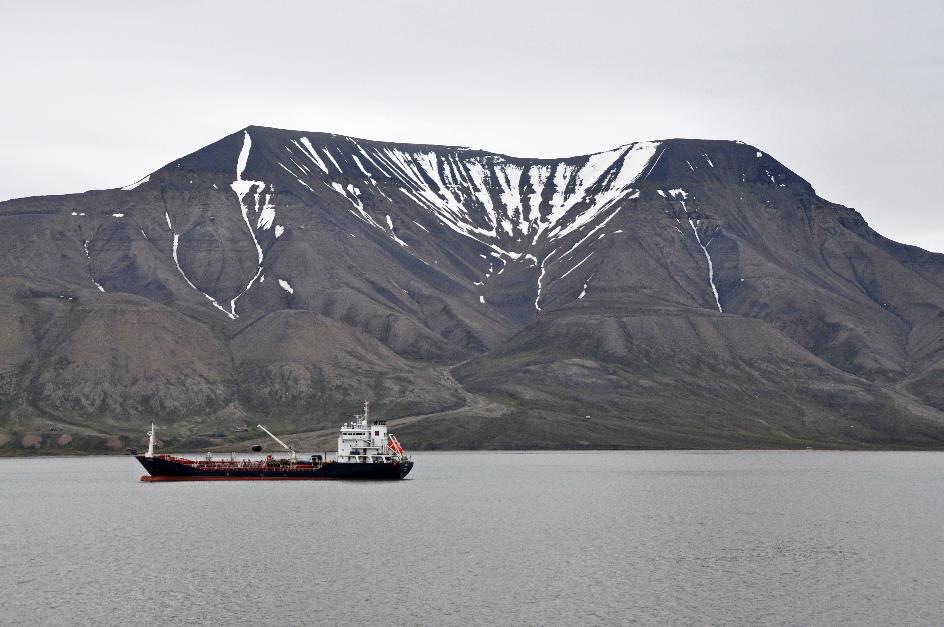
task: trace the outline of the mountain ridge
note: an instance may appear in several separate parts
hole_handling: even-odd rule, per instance
[[[372,141],[339,135],[248,126],[120,188],[0,202],[7,251],[0,259],[0,310],[7,330],[0,345],[0,452],[94,450],[137,442],[141,426],[153,419],[168,423],[167,441],[184,447],[227,446],[244,438],[233,426],[256,415],[302,439],[321,432],[366,397],[420,447],[768,447],[772,446],[939,447],[944,440],[944,395],[936,392],[944,367],[944,256],[886,239],[873,231],[857,211],[820,199],[811,185],[772,156],[748,144],[727,140],[674,139],[631,143],[588,155],[553,159],[513,157],[470,148]]]

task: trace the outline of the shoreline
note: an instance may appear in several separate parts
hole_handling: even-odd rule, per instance
[[[944,453],[944,448],[908,448],[902,447],[872,448],[853,448],[805,447],[803,448],[665,448],[607,448],[565,449],[549,448],[527,449],[422,449],[409,451],[408,455],[467,454],[518,454],[523,455],[549,453],[586,454],[605,453],[688,453],[705,454],[760,453],[792,453],[796,452],[819,453],[825,452],[856,453]],[[134,457],[127,453],[85,452],[53,453],[14,453],[0,452],[0,461],[16,459],[52,459],[71,458],[76,459],[96,457]],[[185,457],[204,456],[206,451],[171,451],[166,454]],[[243,453],[245,455],[260,455],[264,453]],[[213,453],[217,456],[222,456],[228,453]],[[281,455],[273,454],[275,458]]]

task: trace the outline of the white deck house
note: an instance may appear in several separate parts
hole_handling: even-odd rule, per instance
[[[338,441],[337,462],[371,462],[382,463],[394,461],[402,457],[403,451],[395,437],[388,433],[385,421],[374,421],[371,425],[368,414],[368,403],[364,403],[364,414],[355,415],[353,421],[342,425]]]

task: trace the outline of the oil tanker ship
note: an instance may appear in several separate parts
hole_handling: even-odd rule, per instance
[[[236,459],[236,454],[216,459],[209,452],[202,460],[154,453],[155,428],[152,422],[147,453],[135,456],[149,474],[140,477],[142,481],[278,480],[350,479],[373,480],[395,480],[405,478],[414,465],[394,435],[388,432],[384,421],[369,421],[368,404],[364,404],[364,413],[355,415],[354,420],[341,426],[337,453],[332,460],[329,455],[311,455],[306,459],[300,459],[297,452],[261,425],[257,426],[289,452],[288,456],[277,458],[269,455],[262,459]]]

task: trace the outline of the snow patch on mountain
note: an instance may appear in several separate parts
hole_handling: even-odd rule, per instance
[[[271,193],[265,194],[264,204],[258,216],[257,227],[266,230],[267,230],[273,227],[275,216],[275,208],[271,203]]]
[[[489,248],[502,262],[501,274],[507,261],[530,260],[543,271],[553,260],[549,254],[541,262],[530,252],[541,243],[558,241],[589,229],[591,235],[617,214],[620,201],[639,197],[639,190],[632,187],[649,167],[661,145],[657,142],[639,142],[579,158],[549,162],[531,162],[462,150],[404,149],[388,145],[361,144],[350,137],[352,149],[348,156],[353,165],[346,173],[328,145],[319,146],[304,136],[284,144],[286,154],[279,164],[309,190],[314,188],[313,178],[349,201],[353,207],[351,213],[364,222],[385,232],[401,246],[408,246],[395,231],[385,213],[374,217],[375,206],[368,206],[360,188],[348,181],[359,178],[389,200],[382,187],[396,189],[404,198],[416,204],[448,228]],[[567,255],[588,240],[586,235],[569,248]],[[540,311],[540,277],[535,306]],[[491,267],[483,279],[489,278],[495,270]],[[311,164],[321,171],[315,178]],[[427,228],[414,221],[418,228],[428,232]],[[335,180],[337,174],[344,174],[341,180]]]
[[[266,196],[264,203],[260,207],[261,195],[266,189],[265,181],[245,180],[243,177],[252,145],[251,137],[248,131],[244,131],[244,140],[236,163],[236,178],[231,184],[231,189],[236,193],[243,219],[249,231],[257,251],[258,260],[256,273],[243,289],[231,300],[228,315],[234,318],[238,317],[236,313],[236,301],[249,290],[262,273],[264,256],[263,251],[249,217],[250,208],[247,199],[248,194],[253,193],[253,211],[259,218],[256,225],[267,224],[271,227],[271,221],[274,217],[274,208],[270,204],[270,195]],[[267,219],[263,219],[263,211],[266,211],[265,215]]]
[[[539,268],[539,275],[537,281],[537,292],[534,303],[535,310],[539,312],[541,311],[540,302],[542,288],[542,284],[546,270],[546,263],[551,256],[555,253],[557,249],[555,249],[541,260]]]
[[[216,299],[200,290],[188,277],[179,263],[178,252],[180,235],[174,231],[169,214],[165,210],[165,217],[168,227],[172,235],[172,258],[179,272],[189,286],[210,301],[213,306],[221,311],[231,319],[235,319],[237,317],[234,312],[229,311],[219,304]],[[99,285],[99,289],[103,290]]]
[[[698,244],[702,249],[707,261],[708,267],[708,272],[709,284],[715,300],[718,311],[723,313],[723,309],[720,303],[719,294],[714,281],[713,261],[707,248],[707,245],[703,244],[695,224],[690,216],[688,220]]]
[[[343,173],[343,170],[335,159],[327,148],[324,148],[323,151],[327,157],[334,165],[337,169],[339,173]]]
[[[408,244],[398,237],[396,234],[391,216],[388,213],[386,216],[386,222],[388,226],[389,230],[390,237],[399,244],[404,247],[408,247]]]
[[[89,249],[89,240],[83,240],[83,247],[85,255],[87,259],[87,264],[89,275],[93,283],[98,290],[105,293],[105,290],[101,284],[96,281],[92,273],[91,260]]]
[[[570,274],[578,268],[592,256],[594,252],[591,252],[579,262],[561,276],[562,279]]]
[[[587,294],[588,290],[588,286],[590,282],[593,278],[595,273],[589,276],[583,284],[581,293],[579,294],[577,298],[582,300]]]
[[[398,205],[416,206],[445,227],[486,247],[501,266],[492,262],[476,284],[484,285],[491,277],[502,274],[510,262],[524,262],[537,269],[535,308],[540,313],[549,275],[564,278],[586,263],[606,234],[600,230],[642,193],[637,183],[653,172],[666,150],[661,142],[639,142],[581,157],[556,160],[525,160],[464,149],[401,146],[339,138],[350,146],[325,137],[300,135],[285,140],[276,162],[308,191],[317,194],[326,187],[350,203],[348,210],[357,219],[378,230],[405,248],[403,233],[430,233],[429,220],[408,218],[398,225],[383,200]],[[284,227],[276,224],[272,195],[263,182],[247,180],[244,175],[252,140],[247,130],[237,163],[236,179],[231,185],[257,246],[260,273],[263,264],[262,249],[254,231],[274,228],[276,238],[284,234]],[[661,197],[680,203],[687,214],[689,193],[678,188],[656,190]],[[714,282],[711,256],[695,228],[694,234],[709,263],[709,280],[719,311],[723,310]],[[693,173],[701,163],[716,167],[706,151],[699,160],[685,162]],[[583,248],[588,246],[576,264],[570,258]],[[536,251],[554,247],[549,254],[539,255]],[[567,263],[559,272],[551,266]],[[255,216],[255,228],[250,225],[249,215]]]
[[[135,189],[141,185],[149,181],[150,177],[150,173],[141,179],[133,183],[120,188],[121,190],[126,191],[130,191]]]
[[[550,241],[563,238],[589,224],[624,197],[635,192],[631,186],[638,179],[658,148],[658,142],[642,142],[572,160],[529,164],[499,156],[424,149],[406,150],[386,145],[361,145],[355,140],[349,139],[357,154],[351,153],[357,172],[347,172],[345,178],[361,177],[383,194],[380,183],[392,186],[455,232],[476,240],[498,253],[510,258],[523,256],[519,244],[530,238],[529,250],[542,237]],[[342,168],[327,146],[316,146],[305,136],[284,146],[290,160],[298,149],[326,174],[331,173],[321,153],[342,173]],[[355,199],[346,184],[329,178],[321,182],[349,200],[356,209],[355,215],[373,225],[378,225],[358,193]],[[311,177],[297,162],[294,171],[280,164],[301,181]]]
[[[346,187],[335,181],[330,184],[324,183],[328,188],[333,190],[346,199],[354,206],[355,210],[351,212],[355,217],[376,228],[383,230],[383,228],[366,210],[361,198],[361,192],[359,188],[352,184],[348,184]]]
[[[307,137],[301,137],[298,141],[293,142],[299,149],[303,151],[306,156],[326,174],[328,174],[328,168],[324,162],[317,153]]]

